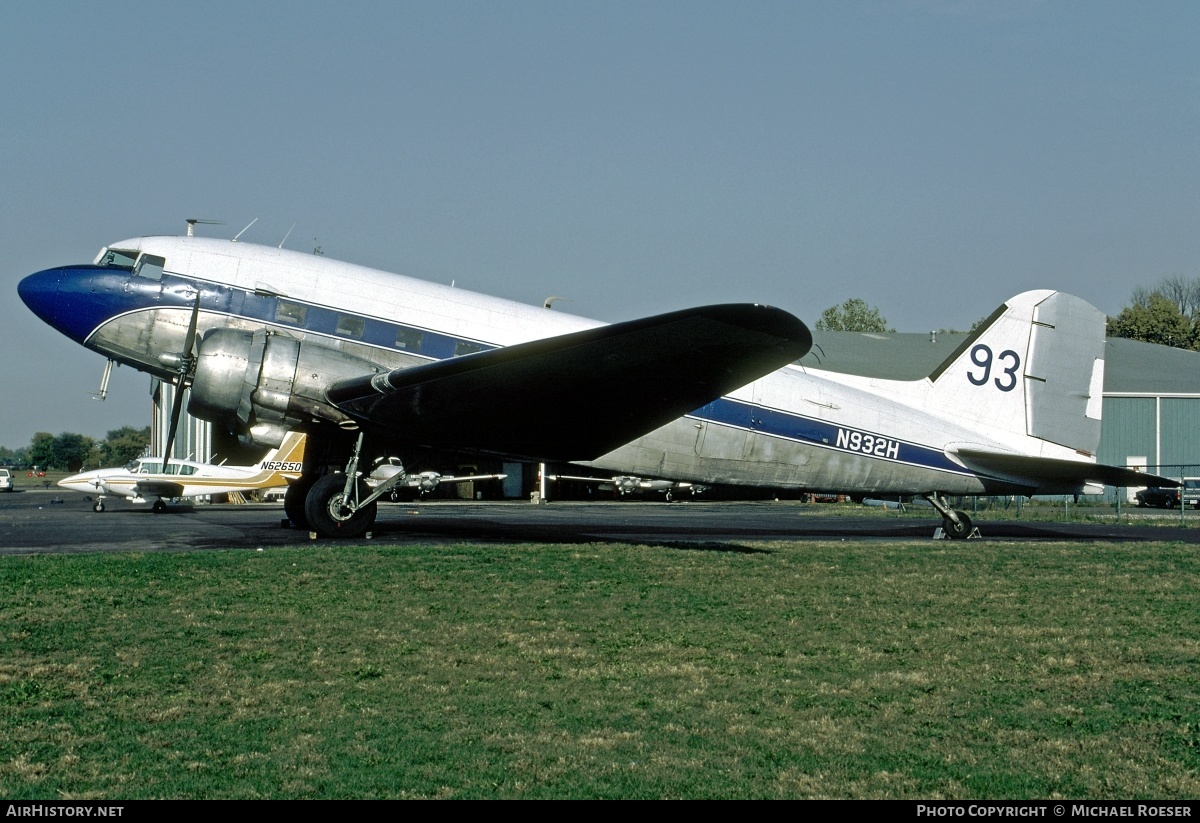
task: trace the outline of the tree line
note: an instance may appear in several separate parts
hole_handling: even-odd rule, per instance
[[[1139,287],[1134,290],[1130,304],[1114,318],[1108,318],[1107,334],[1111,337],[1120,337],[1185,349],[1200,350],[1200,276],[1189,280],[1179,276],[1166,278],[1152,288]]]
[[[79,471],[92,468],[123,465],[143,454],[150,443],[150,426],[138,429],[128,425],[108,432],[103,440],[76,433],[66,432],[55,435],[45,432],[35,433],[29,446],[15,449],[0,446],[0,465],[36,466],[47,469],[65,471]]]
[[[1165,278],[1152,288],[1139,287],[1134,290],[1130,304],[1115,317],[1108,317],[1106,332],[1109,337],[1123,338],[1180,348],[1200,351],[1200,277],[1189,279],[1176,276]],[[894,332],[878,309],[857,298],[851,298],[840,305],[827,308],[814,325],[817,331],[847,331],[877,333]],[[977,321],[970,329],[976,328],[981,321]]]

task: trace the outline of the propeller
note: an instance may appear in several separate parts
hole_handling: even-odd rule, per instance
[[[176,386],[167,440],[164,450],[162,472],[166,474],[182,408],[185,385],[192,376],[196,361],[194,352],[201,296],[200,291],[197,292],[184,342],[184,351],[181,355],[165,356],[159,359],[173,364],[177,375],[175,382]]]

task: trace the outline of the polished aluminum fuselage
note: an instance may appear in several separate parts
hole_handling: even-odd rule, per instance
[[[95,352],[165,378],[173,374],[159,354],[181,350],[196,292],[201,292],[198,329],[234,328],[314,341],[336,353],[391,369],[596,327],[597,321],[311,255],[248,244],[202,238],[144,237],[113,244],[110,248],[157,256],[166,261],[160,278],[152,279],[110,268],[65,267],[56,286],[61,303],[42,317]],[[953,403],[932,391],[932,382],[875,380],[792,366],[781,369],[587,464],[608,471],[712,484],[776,487],[867,494],[1030,492],[1032,486],[1022,478],[979,475],[953,456],[962,447],[1078,460],[1077,451],[1018,431],[989,429],[975,410],[975,400]],[[331,376],[313,370],[296,376],[297,388],[317,394]],[[531,426],[540,414],[556,414],[556,409],[530,409]],[[1040,487],[1038,493],[1079,490]]]

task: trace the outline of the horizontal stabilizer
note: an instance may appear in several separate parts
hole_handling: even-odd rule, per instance
[[[1053,494],[1071,493],[1089,484],[1128,487],[1156,486],[1175,487],[1180,485],[1179,481],[1126,468],[1090,462],[970,449],[960,449],[953,452],[968,468],[985,475],[992,475],[1015,484],[1029,487],[1030,493]]]
[[[587,330],[376,375],[340,381],[326,390],[326,399],[366,428],[385,431],[393,438],[425,446],[473,450],[539,460],[587,460],[595,458],[803,356],[811,345],[811,333],[799,319],[779,309],[760,305],[738,304],[697,308]]]

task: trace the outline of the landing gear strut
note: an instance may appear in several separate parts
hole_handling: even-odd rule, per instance
[[[978,529],[973,528],[971,520],[964,512],[952,509],[941,495],[932,491],[924,496],[930,503],[943,517],[942,531],[945,536],[956,540],[979,536]]]
[[[377,504],[374,499],[365,505],[361,502],[370,496],[370,491],[365,482],[352,473],[327,475],[316,482],[308,493],[305,504],[305,514],[310,528],[325,537],[360,537],[372,527],[377,513]]]
[[[290,488],[284,505],[300,500],[299,495],[303,494],[303,518],[308,528],[324,537],[360,537],[373,527],[377,513],[377,500],[381,494],[391,491],[395,484],[384,483],[373,492],[359,475],[358,469],[364,436],[360,433],[343,472],[330,474],[320,478],[302,477],[299,483],[308,483],[307,488],[294,491]],[[289,516],[295,524],[297,520],[289,509]]]

